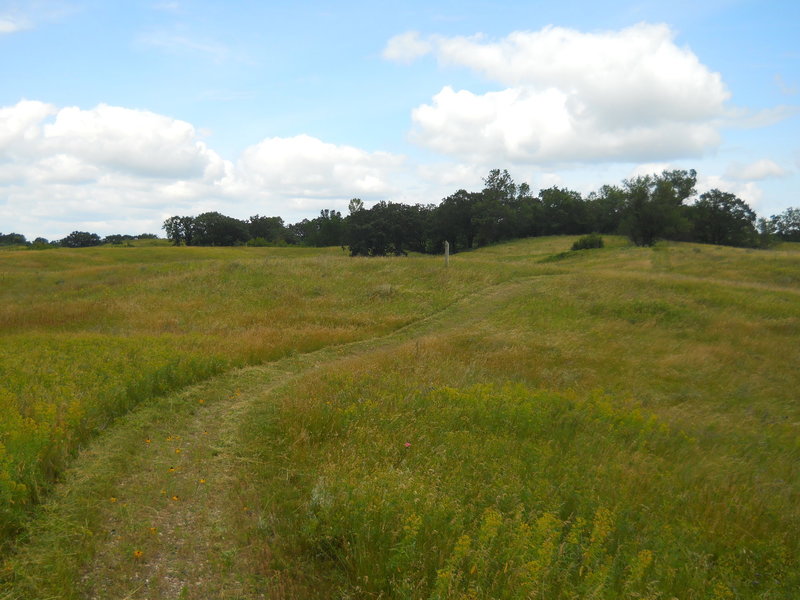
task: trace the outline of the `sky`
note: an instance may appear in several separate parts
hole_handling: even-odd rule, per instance
[[[0,0],[0,232],[58,240],[71,232],[162,234],[166,217],[215,211],[244,220],[254,215],[281,216],[288,224],[317,216],[322,208],[346,212],[349,199],[435,204],[459,189],[479,191],[490,168],[507,169],[517,183],[528,182],[533,192],[556,185],[589,194],[603,185],[667,169],[696,169],[699,193],[715,188],[736,194],[764,218],[800,204],[800,3],[795,0],[713,0],[407,1],[402,2],[206,0]]]

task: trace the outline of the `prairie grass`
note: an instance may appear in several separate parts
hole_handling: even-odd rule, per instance
[[[795,391],[800,383],[797,325],[800,308],[797,285],[784,275],[800,264],[795,250],[785,251],[779,262],[774,255],[672,244],[652,250],[620,248],[538,264],[548,268],[512,281],[441,318],[437,331],[383,351],[338,362],[312,379],[288,387],[248,423],[241,437],[261,468],[251,472],[265,521],[256,534],[273,556],[261,575],[285,597],[436,598],[792,598],[800,586],[799,542],[800,520],[800,417]],[[474,260],[529,261],[536,248],[522,254],[523,243],[475,253]],[[708,252],[723,254],[732,267],[722,272],[699,260]]]
[[[114,249],[66,257],[48,251],[75,280],[48,271],[45,264],[20,266],[40,285],[16,279],[17,308],[7,337],[20,351],[3,360],[20,379],[3,400],[12,406],[37,379],[49,394],[47,356],[64,353],[64,361],[54,360],[52,381],[92,390],[75,407],[95,411],[76,445],[102,426],[107,430],[68,468],[64,483],[26,530],[6,564],[3,590],[12,598],[152,597],[405,598],[790,599],[800,587],[800,410],[799,406],[800,244],[763,252],[676,243],[643,250],[611,237],[603,249],[569,253],[573,238],[540,238],[455,255],[448,270],[437,257],[353,261],[334,251],[267,249]],[[36,326],[32,287],[69,283],[70,319]],[[71,422],[70,403],[26,400],[11,432],[29,423]],[[209,376],[215,368],[227,374],[146,402],[146,398]],[[107,289],[104,314],[80,312]],[[1,458],[10,474],[21,465],[16,449]],[[198,486],[199,476],[226,482],[213,488]],[[175,435],[188,442],[177,460]],[[41,298],[41,312],[59,313]],[[90,352],[106,340],[108,351]],[[153,525],[166,536],[149,537]]]
[[[338,249],[179,248],[148,246],[139,248],[115,247],[69,250],[4,252],[0,257],[0,400],[0,539],[12,535],[27,516],[30,504],[38,502],[82,443],[142,400],[200,381],[225,370],[388,333],[440,308],[472,287],[503,278],[503,273],[480,272],[444,274],[429,261],[412,259],[400,264],[384,260],[351,260]]]

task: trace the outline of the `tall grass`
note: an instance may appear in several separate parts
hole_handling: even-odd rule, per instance
[[[262,472],[264,513],[272,516],[263,541],[276,555],[267,577],[286,574],[335,582],[336,593],[361,597],[416,598],[655,598],[788,597],[800,584],[797,568],[796,511],[782,499],[764,497],[750,477],[754,473],[735,458],[709,452],[699,440],[671,427],[634,404],[602,395],[541,392],[520,385],[452,387],[421,391],[393,377],[352,377],[329,374],[321,384],[290,390],[291,397],[312,390],[320,396],[300,408],[286,396],[280,409],[271,413],[253,443],[263,449],[258,457],[273,468]]]
[[[387,333],[441,308],[473,286],[502,277],[500,273],[443,274],[428,261],[412,259],[400,265],[383,260],[351,260],[339,250],[307,249],[107,247],[95,249],[4,252],[0,257],[0,407],[0,538],[11,536],[28,515],[28,508],[45,494],[77,449],[99,430],[143,400],[196,382],[228,369]]]
[[[255,533],[273,557],[261,576],[284,591],[284,597],[475,598],[792,598],[800,586],[799,541],[800,453],[795,392],[799,384],[797,330],[800,299],[795,281],[784,278],[800,258],[793,250],[781,256],[675,245],[651,251],[620,249],[550,262],[535,276],[509,284],[444,318],[438,332],[384,351],[340,362],[314,379],[290,386],[247,422],[242,438],[261,466],[254,475],[265,521]],[[501,260],[505,251],[517,262],[529,261],[519,244],[491,250]],[[743,268],[719,272],[703,253],[724,254],[725,261]]]
[[[3,439],[36,440],[36,423],[62,423],[80,440],[152,394],[236,365],[274,361],[209,383],[207,388],[151,404],[176,407],[173,413],[158,413],[163,448],[143,442],[151,417],[146,405],[130,416],[137,429],[111,427],[102,476],[79,461],[56,504],[49,507],[9,565],[8,590],[42,598],[64,587],[64,597],[82,597],[102,589],[145,598],[130,582],[156,577],[130,555],[134,547],[155,554],[166,542],[151,542],[143,522],[155,517],[174,451],[170,441],[179,427],[204,439],[197,402],[212,397],[228,420],[224,469],[232,488],[197,496],[181,515],[194,542],[180,547],[204,548],[220,531],[203,531],[209,519],[239,544],[220,560],[192,554],[174,568],[189,573],[198,561],[207,580],[235,578],[237,595],[285,598],[533,598],[672,599],[793,598],[800,585],[800,445],[797,426],[800,349],[800,246],[788,244],[768,253],[676,243],[643,250],[611,237],[603,249],[569,253],[572,238],[542,238],[455,255],[448,270],[437,257],[354,261],[333,251],[148,248],[61,254],[0,264],[12,307],[3,313],[9,349],[3,361],[16,382],[1,399],[18,412]],[[23,451],[0,453],[0,463],[16,485]],[[108,503],[114,489],[124,489],[130,504]],[[205,598],[206,590],[186,584],[186,598]],[[165,501],[164,524],[174,517],[177,504]],[[81,552],[59,562],[79,537]],[[56,393],[62,380],[75,407]],[[212,458],[221,450],[193,442]],[[71,311],[62,314],[51,305],[56,299]],[[57,287],[51,301],[39,294]],[[102,586],[86,580],[100,573]],[[41,379],[39,392],[25,395]]]

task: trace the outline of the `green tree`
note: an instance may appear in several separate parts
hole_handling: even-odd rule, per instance
[[[477,204],[481,198],[481,194],[467,192],[466,190],[460,189],[455,193],[443,199],[431,216],[432,223],[431,227],[432,241],[437,250],[441,249],[442,244],[445,240],[450,243],[452,252],[465,249],[471,249],[474,245],[477,228],[475,217]]]
[[[358,198],[354,198],[349,201],[348,210],[350,214],[366,209],[362,200]]]
[[[162,226],[166,233],[168,239],[177,247],[183,242],[188,246],[193,245],[194,235],[194,218],[187,216],[174,216],[165,220]]]
[[[335,210],[323,209],[319,216],[311,220],[305,219],[289,227],[293,241],[306,246],[320,247],[341,246],[346,243],[345,236],[346,223],[340,212]]]
[[[252,238],[261,238],[268,243],[274,244],[285,240],[286,236],[286,229],[282,217],[268,217],[257,215],[249,217],[248,223],[249,235]]]
[[[695,193],[696,171],[674,170],[664,172],[660,175],[641,176],[622,182],[625,199],[621,228],[637,246],[652,246],[659,238],[676,238],[685,233],[690,226],[684,214],[684,202]]]
[[[518,233],[519,227],[516,223],[517,198],[520,188],[513,180],[507,170],[492,169],[484,179],[484,187],[475,202],[472,211],[472,219],[475,232],[475,240],[478,245],[484,245],[515,237]],[[530,193],[526,185],[523,189],[523,193]]]
[[[409,205],[380,201],[368,209],[360,208],[352,212],[347,218],[346,241],[352,255],[372,256],[405,255],[409,250],[422,252],[427,249],[430,212],[431,208],[418,205]]]
[[[76,248],[96,246],[101,244],[101,239],[98,234],[79,231],[74,231],[60,241],[60,246],[71,248]]]
[[[790,208],[786,209],[782,214],[771,216],[770,222],[775,233],[782,241],[789,241],[800,242],[800,208]]]
[[[247,222],[223,215],[218,212],[205,212],[194,218],[192,228],[192,241],[193,245],[210,246],[230,246],[244,244],[250,239]]]
[[[758,245],[758,236],[755,225],[757,216],[745,202],[733,194],[713,189],[701,195],[697,201],[688,208],[689,219],[692,225],[692,237],[696,242],[723,245],[753,247]]]
[[[126,234],[112,234],[104,237],[102,241],[103,244],[107,244],[120,245],[124,242],[129,241],[136,239],[134,236]]]
[[[14,233],[4,234],[0,233],[0,246],[25,245],[28,243],[25,236],[22,234]]]
[[[555,187],[539,191],[540,209],[540,225],[537,232],[541,235],[571,235],[589,233],[591,229],[587,207],[579,192],[553,186]]]
[[[626,194],[620,187],[611,185],[604,185],[596,192],[592,192],[587,199],[587,211],[591,230],[608,234],[616,233],[619,229],[623,217],[626,201]]]

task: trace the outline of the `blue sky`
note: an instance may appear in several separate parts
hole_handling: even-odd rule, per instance
[[[669,168],[696,168],[700,192],[715,187],[740,195],[763,217],[800,204],[800,45],[797,34],[800,4],[792,1],[717,0],[554,2],[340,2],[0,0],[0,231],[57,239],[76,229],[104,234],[157,232],[165,217],[215,210],[233,216],[280,215],[288,222],[316,216],[322,208],[346,209],[349,198],[435,203],[460,188],[477,189],[490,168],[503,168],[535,190],[557,184],[586,193],[633,176]]]

